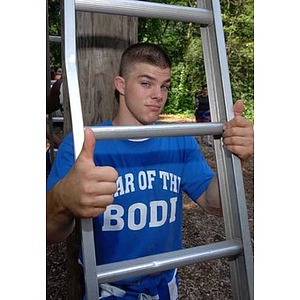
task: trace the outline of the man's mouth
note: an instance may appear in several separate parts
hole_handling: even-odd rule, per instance
[[[150,110],[156,112],[160,111],[161,107],[159,105],[153,104],[146,104],[145,106]]]

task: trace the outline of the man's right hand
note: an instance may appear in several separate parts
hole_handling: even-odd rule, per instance
[[[114,198],[113,195],[117,190],[116,181],[118,177],[117,171],[112,167],[101,167],[95,166],[93,158],[95,143],[95,139],[93,131],[88,128],[85,130],[84,143],[81,152],[72,168],[65,178],[62,179],[58,184],[60,198],[59,201],[61,206],[68,210],[75,216],[81,218],[90,218],[95,217],[104,212],[108,205],[112,204]]]

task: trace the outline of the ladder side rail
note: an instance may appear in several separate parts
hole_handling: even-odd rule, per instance
[[[251,239],[250,234],[246,201],[244,190],[243,175],[240,160],[235,155],[227,153],[233,158],[231,160],[232,164],[234,179],[237,195],[237,203],[240,220],[240,227],[243,245],[246,271],[249,287],[250,297],[254,299],[254,274],[253,257]],[[212,0],[214,19],[215,19],[214,23],[216,28],[217,41],[219,49],[225,49],[221,52],[223,57],[220,60],[221,71],[225,98],[225,108],[228,120],[234,117],[232,102],[233,104],[232,97],[231,88],[227,58],[226,54],[226,50],[221,11],[219,1]]]
[[[95,12],[100,13],[122,15],[148,18],[163,19],[186,22],[190,22],[199,23],[203,25],[208,25],[212,23],[212,15],[211,11],[205,9],[163,4],[151,2],[131,0],[120,0],[116,1],[106,0],[75,0],[76,10],[88,12]]]
[[[215,122],[219,121],[224,123],[228,121],[229,118],[226,113],[224,104],[225,98],[223,87],[223,83],[220,66],[220,55],[217,42],[214,38],[216,35],[215,28],[212,26],[205,28],[201,28],[201,34],[204,58],[205,68],[206,73],[209,97],[211,116],[212,121]],[[225,162],[223,152],[221,152],[223,145],[221,141],[214,141],[217,146],[216,153],[218,168],[218,173],[221,172],[222,178],[219,178],[220,190],[221,193],[231,187],[226,177],[226,169],[224,168]],[[235,234],[233,224],[230,220],[234,218],[231,214],[236,215],[237,211],[232,212],[232,207],[228,201],[226,205],[222,205],[225,222],[225,229],[228,237],[233,238]],[[227,199],[230,194],[229,192],[223,194],[222,198]],[[205,6],[206,0],[202,0]],[[228,177],[232,179],[232,175]],[[230,217],[227,216],[231,213]]]
[[[99,284],[103,283],[112,282],[159,272],[188,265],[206,261],[239,255],[242,251],[242,245],[240,240],[235,239],[220,242],[174,251],[123,261],[101,265],[97,266],[97,275]]]
[[[208,123],[172,124],[158,125],[136,126],[108,126],[88,127],[93,130],[96,140],[104,140],[127,139],[141,138],[160,137],[185,136],[212,135],[217,137],[221,137],[223,132],[223,128],[224,124],[215,122],[216,123]]]
[[[74,0],[64,0],[64,28],[65,58],[66,76],[69,94],[71,114],[74,145],[75,159],[79,156],[84,140],[84,132],[83,119],[79,86],[77,65],[76,42],[76,28],[75,5]],[[96,263],[94,244],[94,237],[92,219],[81,219],[82,249],[82,253],[85,277],[86,294],[87,300],[99,299],[99,292],[97,280]]]
[[[228,154],[231,158],[229,162],[233,172],[235,187],[237,202],[237,207],[240,225],[239,223],[238,229],[241,233],[244,252],[244,256],[240,256],[236,261],[242,261],[240,264],[240,272],[242,273],[246,272],[246,276],[248,287],[247,286],[250,299],[254,299],[254,274],[253,257],[250,233],[248,221],[248,217],[245,194],[244,191],[243,176],[241,164],[240,160],[234,154],[227,152],[223,146],[222,150]],[[215,22],[214,22],[216,29],[216,37],[219,49],[223,49],[220,53],[220,65],[224,91],[225,109],[228,121],[234,117],[233,110],[231,88],[227,58],[226,53],[226,48],[220,7],[219,0],[212,0],[213,10]],[[244,299],[243,295],[240,296]],[[241,264],[244,266],[241,268]]]
[[[218,172],[226,235],[228,239],[240,237],[243,243],[244,255],[239,257],[230,263],[234,299],[253,299],[253,259],[246,204],[243,185],[241,164],[238,158],[224,149],[221,139],[214,141]],[[229,74],[226,53],[225,41],[223,31],[222,21],[219,1],[215,0],[202,1],[198,1],[198,5],[212,9],[214,17],[214,25],[205,28],[201,28],[201,35],[203,42],[203,49],[208,88],[212,119],[214,121],[225,122],[233,117],[233,108]],[[219,64],[215,63],[219,61]]]

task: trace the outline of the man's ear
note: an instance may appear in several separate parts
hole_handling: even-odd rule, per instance
[[[115,87],[120,94],[123,95],[125,94],[125,80],[124,78],[120,76],[116,76],[115,78],[114,76],[114,83]]]

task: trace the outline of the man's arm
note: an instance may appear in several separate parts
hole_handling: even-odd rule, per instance
[[[60,191],[61,180],[46,194],[46,209],[47,213],[46,228],[47,244],[57,243],[63,241],[73,232],[75,225],[75,219],[73,214],[67,209],[60,204],[60,194],[59,189]]]
[[[254,151],[254,134],[252,122],[246,119],[241,116],[243,111],[243,102],[239,99],[234,106],[234,118],[225,124],[224,128],[223,139],[225,145],[228,151],[230,151],[236,155],[241,159],[242,165],[253,155]],[[218,216],[222,216],[222,210],[219,190],[219,186],[217,176],[215,176],[211,181],[206,191],[198,198],[197,203],[207,212]]]
[[[91,129],[86,129],[84,144],[81,152],[69,173],[54,186],[47,194],[47,244],[56,243],[65,240],[71,234],[74,229],[75,223],[75,217],[82,218],[92,218],[97,216],[104,212],[107,206],[113,202],[113,194],[117,191],[116,182],[118,175],[117,171],[111,167],[96,167],[93,160],[93,153],[95,145],[95,138]]]
[[[218,180],[216,174],[212,179],[208,187],[204,193],[200,196],[196,202],[199,205],[208,213],[213,215],[220,216],[220,217],[223,215],[222,212],[221,202],[219,190]]]

